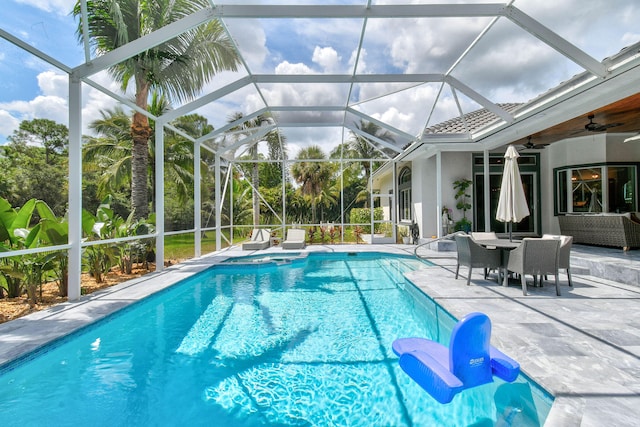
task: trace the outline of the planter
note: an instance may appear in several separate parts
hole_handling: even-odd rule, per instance
[[[395,243],[395,241],[391,238],[393,237],[386,237],[386,235],[382,233],[377,233],[375,234],[361,234],[360,237],[362,241],[368,244],[377,243]]]

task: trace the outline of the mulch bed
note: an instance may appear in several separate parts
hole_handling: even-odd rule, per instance
[[[42,285],[42,297],[38,296],[38,303],[33,307],[29,302],[26,295],[15,298],[0,298],[0,323],[2,323],[13,320],[31,313],[39,311],[60,303],[67,301],[67,297],[60,297],[57,284],[53,282]],[[82,274],[81,281],[82,294],[88,294],[143,275],[149,272],[155,270],[155,266],[151,263],[148,270],[134,266],[132,274],[125,274],[120,272],[119,267],[112,268],[110,272],[104,275],[102,283],[97,283],[94,278],[87,274]]]

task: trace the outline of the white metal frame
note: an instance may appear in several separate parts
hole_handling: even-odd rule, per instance
[[[58,61],[15,35],[0,29],[0,37],[69,75],[69,245],[47,249],[69,249],[69,300],[79,298],[82,243],[81,217],[82,197],[81,123],[82,83],[90,85],[133,109],[157,121],[155,140],[157,176],[163,176],[163,165],[164,125],[179,133],[168,122],[252,84],[260,95],[266,107],[247,116],[243,120],[268,112],[288,111],[342,111],[343,120],[330,123],[317,122],[312,126],[339,126],[364,136],[398,155],[389,161],[395,162],[415,153],[416,147],[422,147],[421,157],[437,155],[438,187],[436,208],[438,212],[442,203],[441,182],[441,152],[446,151],[484,150],[486,159],[490,150],[510,142],[518,135],[529,134],[569,119],[576,109],[597,108],[637,92],[640,59],[633,49],[600,62],[514,6],[512,1],[500,4],[420,4],[374,5],[368,0],[365,5],[235,5],[210,1],[210,6],[104,55],[91,58],[88,37],[84,38],[85,63],[73,68]],[[368,19],[413,18],[418,17],[494,17],[490,23],[445,74],[358,74],[354,73],[341,75],[274,75],[254,74],[242,57],[246,76],[169,112],[161,117],[156,117],[137,108],[133,102],[111,91],[92,80],[92,76],[136,54],[158,45],[187,30],[213,19],[221,19],[224,25],[227,20],[245,18],[273,18],[362,19],[362,31],[355,57],[359,61]],[[270,106],[260,91],[259,83],[348,84],[350,97],[356,83],[439,83],[441,91],[447,84],[456,98],[460,116],[462,112],[456,93],[462,93],[499,117],[498,121],[474,134],[441,135],[437,136],[410,135],[358,110],[346,100],[341,106]],[[451,72],[494,24],[500,18],[509,20],[584,69],[584,73],[534,100],[516,114],[510,114],[469,86],[451,76]],[[256,130],[253,135],[226,148],[224,152],[214,152],[216,177],[220,177],[222,158],[233,161],[233,150],[243,145],[256,143],[271,129],[310,125],[298,122],[280,123],[276,122]],[[349,114],[377,124],[402,139],[413,142],[409,148],[378,139],[362,132],[346,120]],[[163,270],[164,248],[164,188],[162,179],[156,179],[156,243],[157,269]],[[199,167],[196,167],[195,210],[196,257],[201,255],[200,186]],[[194,141],[194,162],[200,163],[200,149],[212,150],[205,142],[223,134],[234,125],[230,124]],[[220,219],[221,179],[215,179],[215,216]],[[218,220],[215,228],[218,251],[221,244],[221,228]],[[80,0],[82,16],[87,14],[86,0]],[[432,110],[425,113],[425,123],[429,122]],[[546,116],[538,115],[544,109]],[[18,254],[14,252],[0,257]]]

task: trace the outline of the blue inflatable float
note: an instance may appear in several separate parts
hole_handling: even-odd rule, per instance
[[[457,393],[469,388],[492,382],[494,375],[508,382],[514,381],[519,374],[520,368],[518,363],[490,345],[491,327],[490,319],[484,313],[470,313],[457,323],[452,332],[448,348],[434,341],[423,338],[401,338],[393,341],[393,351],[400,357],[399,363],[403,371],[440,403],[449,403]]]

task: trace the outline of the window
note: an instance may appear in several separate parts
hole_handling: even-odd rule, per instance
[[[398,180],[399,209],[399,221],[412,221],[412,214],[411,216],[412,209],[411,186],[411,171],[408,167],[404,167],[400,172]]]
[[[555,174],[556,204],[556,210],[558,214],[571,213],[628,212],[637,211],[637,165],[625,165],[599,164],[557,169]]]

